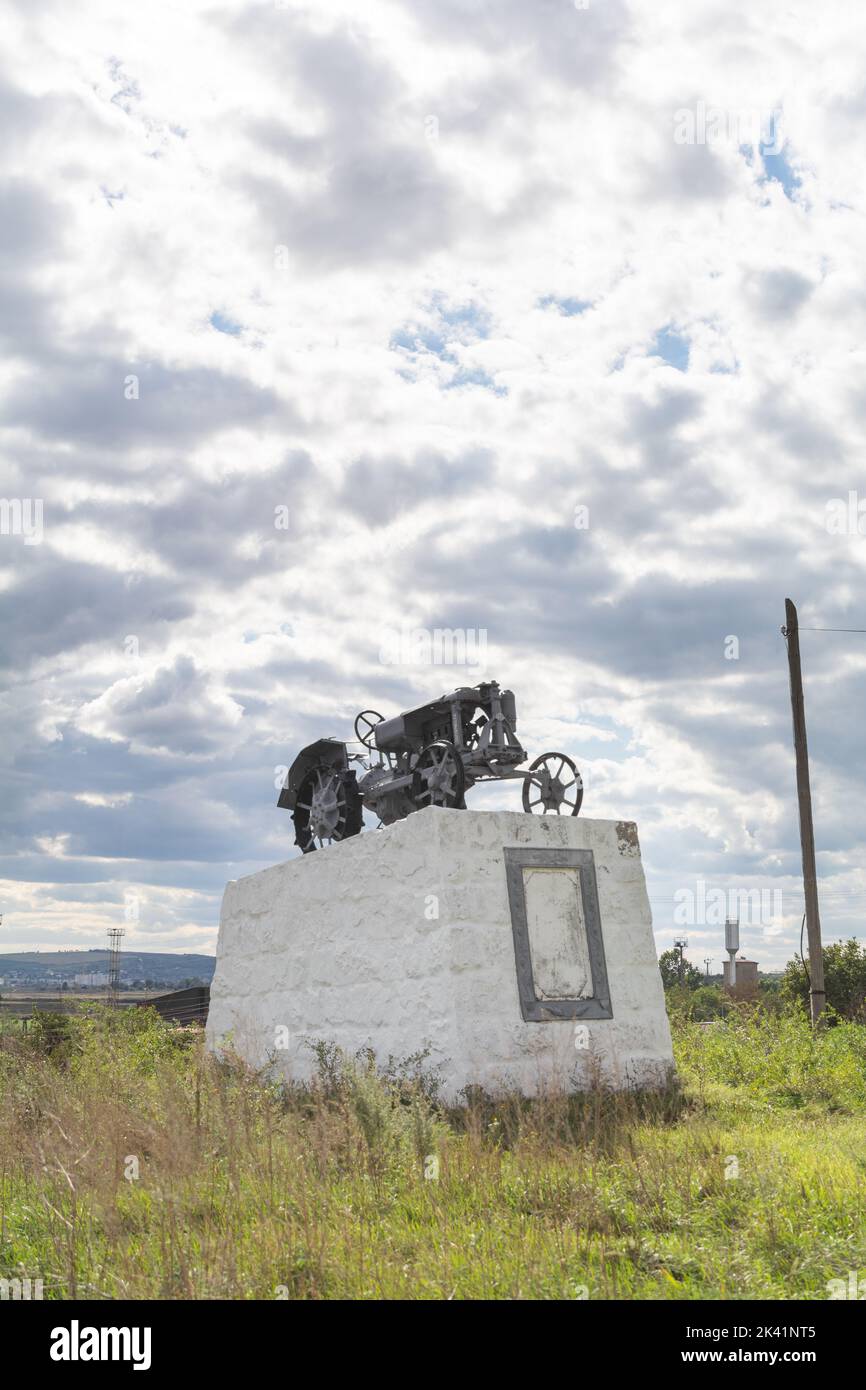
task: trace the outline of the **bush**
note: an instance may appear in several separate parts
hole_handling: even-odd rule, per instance
[[[690,1017],[697,1021],[710,1021],[724,1017],[728,1012],[731,1006],[730,998],[721,987],[714,985],[706,985],[696,989],[692,993],[690,1003]]]
[[[827,1003],[839,1017],[866,1022],[866,946],[861,946],[855,937],[843,942],[833,943],[823,948],[824,973]],[[787,964],[781,986],[781,994],[786,1001],[795,1002],[808,1014],[810,1007],[810,987],[801,959],[796,957]]]
[[[365,1048],[352,1057],[335,1045],[319,1041],[313,1044],[318,1072],[312,1089],[333,1105],[343,1105],[350,1110],[361,1132],[372,1169],[379,1173],[413,1158],[423,1163],[434,1154],[444,1131],[436,1110],[439,1080],[423,1066],[429,1054],[422,1052],[402,1061],[390,1057],[380,1072],[372,1049]]]

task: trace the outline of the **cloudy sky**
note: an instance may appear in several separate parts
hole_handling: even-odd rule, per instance
[[[776,893],[742,940],[765,969],[783,965],[798,941],[802,905],[783,603],[794,597],[802,625],[866,629],[866,387],[864,15],[849,5],[530,0],[332,0],[247,4],[24,0],[6,5],[0,33],[0,335],[3,341],[0,573],[1,949],[103,946],[108,925],[124,925],[137,949],[213,951],[224,881],[294,854],[290,817],[275,808],[277,770],[317,735],[350,736],[354,713],[368,705],[388,714],[487,676],[515,689],[523,745],[572,753],[585,775],[584,814],[638,821],[660,949],[676,935],[675,908],[711,889]],[[863,691],[866,633],[802,634],[825,938],[866,933]],[[391,634],[403,627],[487,633],[484,662],[462,669],[381,659]],[[685,923],[693,961],[722,960],[720,928]],[[470,805],[518,809],[518,788],[474,791]]]

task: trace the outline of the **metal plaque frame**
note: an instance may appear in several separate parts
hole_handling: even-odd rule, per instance
[[[529,1022],[543,1022],[572,1019],[611,1019],[613,1015],[608,984],[593,851],[586,849],[531,848],[505,847],[504,854],[514,945],[520,1006],[523,1019]],[[588,954],[592,976],[594,994],[587,998],[542,1000],[537,997],[533,973],[523,874],[525,868],[578,869]]]

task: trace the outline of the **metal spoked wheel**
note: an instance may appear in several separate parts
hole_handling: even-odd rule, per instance
[[[524,812],[537,814],[578,815],[583,798],[583,785],[581,776],[574,762],[567,756],[557,752],[551,752],[540,756],[531,765],[524,783],[522,795]]]
[[[354,720],[354,730],[356,738],[370,751],[375,751],[375,728],[377,724],[383,721],[383,716],[374,710],[364,710]]]
[[[419,755],[413,769],[412,798],[417,810],[432,805],[464,809],[465,773],[461,758],[453,744],[443,739],[426,746]]]
[[[326,766],[318,766],[311,769],[300,786],[293,816],[296,833],[296,842],[306,854],[361,832],[363,817],[361,797],[356,784],[354,772],[346,772]]]

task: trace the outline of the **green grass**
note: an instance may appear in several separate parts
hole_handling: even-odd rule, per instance
[[[866,1028],[844,1023],[813,1037],[804,1017],[737,1010],[712,1025],[673,1021],[681,1088],[664,1095],[474,1099],[461,1110],[444,1110],[419,1058],[379,1076],[369,1062],[322,1050],[316,1084],[287,1091],[238,1064],[207,1057],[196,1034],[166,1026],[147,1011],[93,1009],[86,1017],[44,1021],[24,1043],[13,1025],[0,1039],[0,1277],[40,1277],[50,1298],[417,1298],[826,1299],[828,1280],[866,1272]]]

